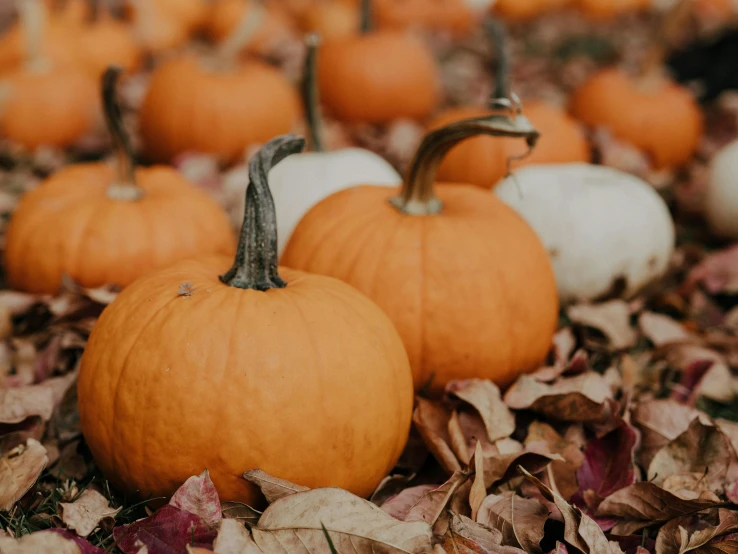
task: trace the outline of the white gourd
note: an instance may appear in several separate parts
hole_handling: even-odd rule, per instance
[[[674,223],[665,202],[649,184],[632,175],[606,167],[579,163],[575,164],[528,166],[517,171],[498,185],[493,191],[513,208],[534,228],[549,252],[556,275],[561,303],[593,299],[611,292],[617,283],[625,284],[624,296],[631,295],[645,285],[663,275],[668,267],[675,243]]]
[[[705,211],[707,219],[713,231],[718,235],[728,238],[738,239],[738,140],[736,140],[721,149],[712,159],[706,197]]]
[[[375,153],[359,148],[347,148],[331,152],[312,152],[288,157],[273,168],[269,174],[269,183],[276,209],[279,252],[281,254],[295,227],[305,214],[316,204],[325,198],[343,189],[362,184],[380,185],[397,187],[403,179],[388,162]]]

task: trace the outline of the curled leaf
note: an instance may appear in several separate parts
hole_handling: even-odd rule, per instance
[[[250,470],[243,474],[243,478],[257,486],[270,504],[279,499],[292,494],[309,490],[309,488],[272,476],[261,470]]]
[[[36,481],[48,462],[48,458],[46,450],[39,442],[33,439],[28,439],[26,444],[18,446],[0,458],[0,511],[10,510],[17,501],[21,499]]]
[[[569,318],[575,323],[596,329],[604,334],[608,339],[612,348],[618,350],[634,346],[638,339],[637,334],[630,324],[630,308],[624,300],[613,300],[605,303],[595,305],[583,304],[570,307],[568,311]]]
[[[446,386],[446,393],[456,397],[473,406],[483,420],[488,437],[491,442],[510,436],[515,431],[515,417],[502,400],[499,388],[490,381],[478,379],[472,379],[463,381],[453,381]]]
[[[449,434],[449,421],[451,417],[450,412],[439,405],[422,398],[418,398],[416,407],[413,413],[413,421],[427,448],[447,473],[451,474],[462,469],[461,464],[457,458],[451,446],[451,438]]]
[[[60,503],[61,514],[62,520],[69,528],[74,530],[79,536],[86,537],[96,529],[102,520],[108,518],[112,518],[119,512],[121,508],[110,508],[108,499],[98,492],[92,489],[87,489],[72,503]]]
[[[543,536],[545,523],[548,518],[548,510],[536,500],[528,499],[517,496],[514,491],[509,491],[496,495],[490,495],[485,498],[476,517],[477,522],[498,530],[502,533],[502,544],[520,548],[530,553],[537,553],[542,552],[539,544]]]
[[[200,475],[188,478],[185,482],[173,495],[169,504],[175,507],[198,516],[209,526],[215,528],[221,523],[222,513],[220,501],[217,491],[206,468]]]

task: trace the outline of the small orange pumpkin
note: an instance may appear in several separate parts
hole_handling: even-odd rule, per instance
[[[575,0],[578,8],[588,17],[597,20],[607,20],[625,14],[646,10],[649,6],[651,0]]]
[[[389,30],[371,30],[370,2],[364,0],[362,11],[361,34],[357,36],[326,40],[323,45],[318,70],[318,79],[325,107],[338,119],[348,122],[360,122],[376,124],[387,123],[399,118],[422,119],[431,113],[439,103],[440,81],[439,72],[432,54],[421,42],[401,31]]]
[[[54,294],[60,290],[63,276],[67,275],[85,287],[95,287],[107,284],[127,285],[141,275],[156,267],[198,254],[233,252],[234,238],[227,215],[208,195],[192,186],[170,167],[134,168],[128,141],[121,127],[120,112],[115,99],[115,87],[118,71],[111,68],[104,76],[103,87],[107,120],[118,152],[117,171],[103,163],[70,165],[56,173],[35,189],[23,196],[7,228],[5,255],[5,266],[11,287],[29,292]]]
[[[700,108],[690,92],[660,73],[651,73],[641,78],[632,77],[620,69],[608,68],[594,74],[574,92],[571,101],[571,110],[575,117],[591,126],[607,128],[617,138],[638,147],[650,156],[655,167],[659,168],[679,166],[689,161],[695,152],[703,132],[703,118]]]
[[[249,145],[263,143],[277,135],[289,132],[301,117],[299,94],[278,70],[262,62],[254,60],[238,63],[232,60],[214,60],[187,55],[163,63],[155,71],[140,111],[140,128],[146,156],[155,161],[168,162],[180,154],[193,151],[214,154],[229,162],[243,155]]]
[[[260,53],[269,53],[275,46],[291,37],[292,31],[289,21],[283,12],[270,6],[261,5],[257,0],[220,0],[212,4],[206,24],[206,30],[210,39],[218,43],[231,39],[239,34],[239,28],[244,26],[248,29],[251,24],[250,20],[256,17],[260,18],[257,29],[251,31],[243,50],[247,52]]]
[[[171,12],[172,6],[162,0],[128,0],[127,5],[127,17],[134,27],[136,36],[145,49],[153,54],[157,54],[181,47],[185,44],[193,32],[201,24],[196,17],[178,16],[178,11]],[[191,5],[194,13],[201,9],[206,9],[207,5],[200,0],[182,0],[182,5]]]
[[[222,256],[187,260],[144,277],[127,288],[104,311],[93,330],[83,356],[78,381],[79,412],[82,431],[97,464],[116,487],[140,497],[170,496],[188,477],[208,469],[222,501],[261,502],[258,490],[241,477],[245,470],[255,468],[308,487],[340,487],[367,497],[396,463],[408,439],[413,403],[411,371],[401,340],[388,318],[366,297],[341,281],[277,266],[276,218],[266,176],[272,166],[304,147],[304,140],[281,136],[263,147],[251,162],[244,222],[235,261]]]
[[[43,145],[62,147],[70,146],[94,126],[98,111],[97,91],[94,81],[72,64],[55,64],[43,55],[44,20],[46,13],[42,5],[35,0],[29,0],[21,4],[22,27],[26,35],[27,51],[25,61],[20,67],[3,75],[0,85],[0,134],[23,147],[32,150]]]
[[[403,29],[408,27],[417,26],[437,30],[444,30],[461,35],[470,32],[475,22],[474,14],[465,0],[374,0],[373,5],[374,15],[379,28]]]
[[[492,13],[506,20],[519,21],[525,21],[533,19],[543,14],[554,10],[563,8],[572,2],[572,0],[498,0],[492,4]]]
[[[328,0],[321,2],[314,2],[307,7],[299,19],[300,27],[304,32],[318,34],[324,39],[332,39],[343,38],[355,35],[360,31],[360,15],[357,6],[340,0]]]
[[[80,29],[78,39],[78,55],[83,66],[97,80],[111,64],[119,66],[128,72],[134,71],[141,62],[142,54],[129,24],[125,22],[114,19],[109,11],[100,6],[97,16],[94,21],[83,25]]]
[[[365,185],[342,190],[316,204],[297,225],[282,256],[283,265],[342,279],[371,297],[392,319],[404,341],[413,369],[416,389],[428,388],[438,395],[450,380],[473,378],[490,379],[503,386],[512,382],[521,372],[535,370],[546,357],[558,319],[558,297],[554,275],[548,255],[534,231],[514,211],[489,192],[467,185],[434,184],[435,169],[448,148],[461,140],[483,133],[495,136],[524,137],[532,141],[537,133],[523,117],[492,116],[453,123],[427,135],[419,148],[399,195],[384,187]]]

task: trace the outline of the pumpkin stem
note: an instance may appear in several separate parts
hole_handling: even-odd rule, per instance
[[[320,152],[324,151],[321,128],[322,126],[319,103],[319,92],[317,78],[317,69],[318,47],[320,42],[320,38],[316,33],[311,33],[306,39],[307,49],[304,66],[304,75],[302,85],[302,99],[306,115],[308,130],[309,147],[311,151]]]
[[[16,5],[18,11],[20,15],[25,38],[26,56],[26,67],[32,71],[42,71],[48,68],[48,61],[43,54],[44,31],[46,24],[46,9],[39,0],[17,0]]]
[[[434,195],[434,184],[436,172],[443,158],[453,146],[466,139],[478,135],[486,135],[502,137],[524,138],[530,150],[534,147],[540,134],[521,112],[519,106],[512,109],[511,113],[503,114],[498,113],[486,117],[474,118],[455,122],[427,134],[422,141],[409,168],[408,175],[398,196],[390,200],[391,204],[400,211],[409,215],[431,215],[441,213],[443,203]]]
[[[374,26],[373,15],[373,11],[372,0],[361,0],[360,11],[360,30],[361,34],[365,34],[373,30]]]
[[[249,185],[246,191],[246,198],[244,220],[239,239],[235,261],[230,270],[220,277],[221,281],[232,287],[262,291],[275,288],[285,288],[286,284],[278,273],[277,223],[274,202],[269,188],[268,173],[276,165],[288,156],[302,152],[305,146],[305,140],[294,135],[283,135],[273,139],[262,147],[252,158],[249,165]]]
[[[133,201],[139,199],[143,194],[143,190],[137,186],[135,176],[135,165],[132,146],[129,137],[123,128],[121,108],[117,99],[117,84],[123,69],[117,66],[110,66],[104,73],[102,77],[102,93],[105,118],[108,130],[111,136],[117,159],[116,171],[117,175],[115,182],[108,187],[108,197],[117,200]]]
[[[261,26],[266,14],[266,10],[259,0],[251,0],[251,9],[249,9],[232,33],[222,42],[218,49],[216,57],[223,62],[227,64],[232,64],[239,54],[252,38]]]
[[[497,59],[496,72],[496,82],[492,97],[489,101],[493,103],[499,99],[506,99],[510,98],[510,90],[509,73],[510,63],[509,52],[507,46],[507,33],[504,25],[501,21],[494,19],[490,19],[485,22],[485,29],[490,39],[496,53]]]

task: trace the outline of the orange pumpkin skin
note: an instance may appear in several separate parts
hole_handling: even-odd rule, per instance
[[[22,69],[5,76],[3,80],[7,88],[7,96],[0,103],[0,134],[5,137],[29,149],[44,145],[59,147],[65,147],[74,143],[85,133],[93,128],[99,112],[99,102],[95,82],[85,74],[72,69],[59,68],[42,71]]]
[[[326,40],[321,48],[321,54],[318,66],[318,80],[324,106],[338,119],[348,122],[361,122],[377,124],[387,123],[399,118],[422,119],[431,113],[439,102],[440,80],[434,58],[425,46],[411,37],[399,31],[378,31],[346,39]]]
[[[78,62],[79,56],[77,41],[77,29],[64,19],[50,18],[45,27],[40,46],[40,54],[53,65],[57,67],[74,65]],[[15,24],[0,37],[0,72],[6,72],[16,70],[26,58],[26,43],[25,32],[20,24]]]
[[[456,184],[436,186],[436,194],[444,204],[440,215],[416,216],[403,215],[387,202],[393,194],[383,187],[363,186],[340,191],[314,206],[297,226],[282,256],[283,265],[342,279],[370,297],[388,314],[400,333],[409,356],[417,391],[432,379],[430,390],[438,394],[450,380],[472,378],[490,379],[502,386],[511,383],[521,371],[535,370],[546,357],[558,319],[558,304],[555,279],[547,253],[532,229],[517,214],[493,195],[476,187]]]
[[[442,180],[472,184],[485,188],[491,188],[506,175],[509,157],[523,155],[528,149],[520,139],[502,139],[486,136],[478,136],[466,140],[452,149],[446,156],[438,170],[438,178]],[[533,152],[522,160],[514,160],[511,164],[512,169],[530,164],[542,164],[588,162],[591,157],[590,148],[584,131],[579,124],[564,112],[543,102],[530,101],[524,104],[524,113],[541,135]],[[493,113],[482,107],[461,107],[447,110],[435,117],[428,126],[430,130],[440,128],[452,122],[474,117],[484,116]]]
[[[622,14],[646,10],[649,6],[651,0],[576,0],[578,7],[584,14],[593,19],[600,20],[604,20],[613,18]]]
[[[332,0],[325,2],[317,2],[308,6],[300,18],[300,28],[305,32],[313,32],[318,34],[325,40],[350,37],[356,35],[359,31],[360,16],[357,7],[337,0]]]
[[[80,60],[86,70],[96,79],[100,77],[109,65],[117,65],[128,71],[134,71],[139,66],[141,59],[141,52],[128,24],[117,21],[109,17],[103,18],[81,29],[78,37],[79,45],[78,49]]]
[[[493,13],[500,15],[502,18],[515,21],[523,21],[532,19],[547,11],[551,2],[548,0],[497,0],[492,6]]]
[[[11,219],[6,236],[5,265],[9,282],[13,288],[29,292],[54,294],[59,291],[64,273],[85,287],[95,287],[107,284],[127,285],[141,275],[155,268],[191,256],[204,253],[231,253],[235,244],[229,220],[221,208],[203,192],[188,183],[171,168],[159,167],[136,170],[138,182],[146,193],[137,201],[110,200],[106,192],[114,180],[114,172],[106,163],[73,165],[62,169],[22,198]]]
[[[641,149],[649,155],[656,168],[673,167],[689,162],[697,148],[703,132],[703,120],[700,108],[689,91],[666,78],[649,78],[641,84],[619,69],[606,69],[595,74],[574,92],[571,101],[571,110],[574,116],[590,126],[608,128],[614,136]]]
[[[248,1],[240,0],[221,0],[211,5],[206,24],[206,31],[211,40],[218,42],[224,41],[235,32],[243,20],[251,14],[256,4],[253,0]],[[258,53],[268,53],[277,44],[290,36],[290,24],[282,12],[270,6],[265,6],[263,17],[258,28],[249,39],[243,50],[247,52]]]
[[[256,61],[249,61],[231,71],[210,70],[195,58],[189,56],[172,60],[163,64],[155,71],[140,111],[140,126],[146,156],[155,161],[168,162],[181,153],[193,151],[215,154],[226,160],[233,160],[241,156],[249,145],[262,143],[277,135],[288,132],[299,120],[301,112],[298,94],[277,69]]]
[[[456,34],[462,34],[470,32],[475,22],[474,15],[464,0],[436,0],[431,2],[427,0],[373,0],[374,16],[379,28],[403,29],[408,27],[417,26],[426,27],[431,29],[451,31]]]

